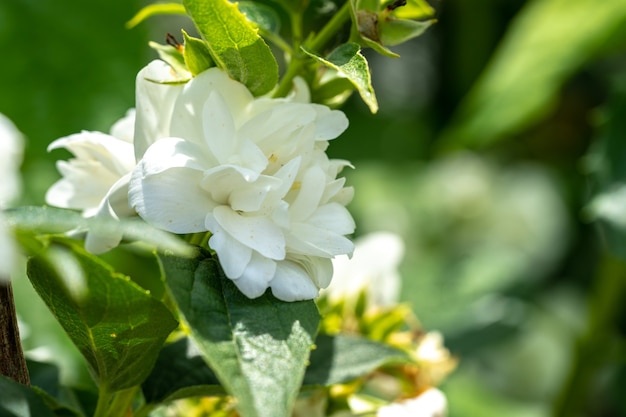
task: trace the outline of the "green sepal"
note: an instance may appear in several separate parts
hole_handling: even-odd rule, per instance
[[[186,13],[184,6],[179,3],[158,3],[154,4],[151,4],[144,7],[128,21],[125,25],[128,30],[136,26],[148,18],[157,15],[185,15]]]
[[[337,71],[339,75],[346,77],[355,87],[363,100],[367,105],[372,113],[378,112],[378,104],[371,82],[371,77],[367,60],[360,52],[360,45],[350,42],[341,45],[331,52],[327,58],[323,58],[310,51],[303,49],[304,52],[319,62]]]
[[[351,0],[351,17],[353,21],[351,37],[351,40],[360,44],[371,48],[383,55],[394,58],[399,58],[398,54],[383,46],[380,39],[378,23],[379,20],[378,5],[374,6],[373,2],[367,2],[355,0]]]
[[[278,300],[268,292],[255,299],[250,299],[241,293],[230,279],[226,278],[216,259],[204,252],[199,252],[197,257],[191,259],[165,255],[159,256],[168,286],[183,318],[204,359],[214,372],[227,392],[236,398],[238,410],[242,417],[289,417],[299,390],[315,335],[319,324],[319,314],[313,301],[285,302]]]
[[[381,42],[385,45],[392,46],[400,44],[421,35],[426,29],[436,22],[436,20],[420,21],[393,19],[387,19],[380,26],[380,36]]]
[[[217,66],[225,70],[234,79],[246,85],[253,95],[258,96],[268,93],[276,86],[278,79],[278,65],[269,47],[258,34],[258,29],[238,10],[237,5],[225,0],[183,0],[184,5],[200,33],[206,41],[212,57]]]
[[[159,56],[159,58],[171,66],[178,75],[183,79],[190,79],[189,74],[190,72],[187,67],[184,56],[180,49],[170,45],[164,45],[151,41],[150,40],[149,46],[156,51]]]
[[[429,18],[435,14],[435,10],[424,0],[407,0],[406,5],[397,8],[391,13],[398,19],[404,19],[417,20]]]
[[[211,57],[209,49],[205,41],[200,39],[189,36],[183,29],[182,31],[184,42],[183,57],[187,68],[192,75],[195,76],[208,69],[216,65],[215,64]]]
[[[141,383],[148,375],[167,336],[177,326],[177,322],[166,307],[127,277],[114,271],[97,257],[88,253],[67,240],[51,238],[47,250],[39,255],[28,259],[27,274],[36,291],[49,308],[88,363],[91,372],[100,388],[110,392],[132,387]]]

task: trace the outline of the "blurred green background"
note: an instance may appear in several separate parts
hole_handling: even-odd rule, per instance
[[[367,52],[381,109],[375,116],[354,96],[344,108],[352,124],[344,136],[330,144],[331,155],[351,160],[358,169],[346,174],[357,193],[351,208],[357,220],[359,234],[385,229],[402,234],[408,248],[401,269],[404,281],[402,300],[410,303],[427,330],[442,330],[448,347],[460,358],[460,365],[444,384],[452,417],[495,416],[626,416],[626,234],[626,0],[481,0],[432,1],[439,22],[422,37],[394,49],[402,58],[390,59]],[[68,156],[60,151],[48,156],[46,146],[56,138],[83,130],[105,131],[134,104],[134,78],[139,69],[156,55],[147,47],[148,40],[163,42],[166,32],[178,33],[182,20],[160,16],[129,31],[123,25],[146,1],[11,0],[0,2],[0,45],[3,51],[0,69],[0,111],[12,119],[28,139],[24,166],[24,204],[43,205],[45,190],[58,178],[53,161]],[[33,357],[61,363],[63,381],[84,385],[88,379],[71,347],[23,277],[15,280],[18,308],[24,327],[25,346]]]

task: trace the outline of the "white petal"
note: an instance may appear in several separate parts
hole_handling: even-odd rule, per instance
[[[340,234],[350,234],[354,232],[356,226],[354,220],[347,209],[343,206],[337,203],[329,203],[318,208],[307,220],[308,224]]]
[[[215,92],[221,96],[225,103],[228,111],[235,119],[236,128],[240,122],[237,118],[245,115],[245,109],[254,98],[244,85],[231,79],[225,72],[217,68],[212,68],[201,73],[186,84],[174,107],[172,115],[172,123],[170,129],[170,136],[181,137],[199,144],[204,143],[204,133],[202,125],[197,119],[202,115],[205,104],[210,93]]]
[[[275,275],[270,284],[271,289],[274,296],[279,299],[290,302],[296,301],[313,299],[319,295],[319,288],[315,285],[305,270],[297,263],[290,261],[281,261],[277,263]]]
[[[144,176],[142,160],[133,173],[131,179],[129,191],[129,198],[130,204],[144,220],[157,227],[175,233],[190,233],[206,231],[205,218],[215,205],[206,192],[199,186],[203,172],[189,168],[173,168],[165,170],[158,174]]]
[[[227,277],[234,280],[240,278],[251,259],[253,250],[239,242],[222,229],[215,220],[212,214],[209,214],[206,219],[206,228],[212,231],[212,235],[208,242],[210,246],[218,255],[219,262]]]
[[[311,101],[310,96],[310,91],[307,83],[303,78],[298,76],[293,79],[293,88],[291,92],[288,97],[291,101],[301,103],[308,103]]]
[[[0,113],[0,179],[0,207],[2,207],[11,200],[15,199],[18,195],[20,191],[19,166],[22,160],[23,146],[23,136],[11,121],[11,120]]]
[[[118,220],[122,217],[129,217],[135,213],[129,206],[128,199],[128,191],[131,172],[114,184],[102,201],[98,210],[94,217],[97,219],[112,220]],[[113,227],[108,223],[103,227],[96,226],[92,229],[88,231],[85,241],[85,249],[91,253],[98,254],[106,252],[118,246],[122,239],[123,235],[121,229]]]
[[[262,208],[262,204],[267,200],[268,195],[272,191],[280,187],[282,183],[279,179],[268,176],[261,176],[252,184],[248,184],[248,186],[235,189],[231,194],[229,200],[231,207],[235,210],[239,210],[247,212],[252,212],[260,210]]]
[[[277,266],[277,262],[261,256],[257,253],[255,251],[252,258],[241,277],[234,281],[235,285],[249,298],[256,298],[264,294],[268,287],[270,282],[274,276]]]
[[[350,240],[339,234],[330,230],[320,228],[304,223],[293,223],[290,232],[287,236],[287,245],[290,251],[307,255],[329,257],[350,253],[354,250],[353,244]]]
[[[316,131],[315,136],[317,140],[330,140],[337,137],[346,130],[349,124],[348,119],[342,111],[338,110],[330,110],[328,107],[320,105],[312,104],[317,112]]]
[[[159,140],[149,147],[141,161],[143,175],[147,176],[160,173],[170,168],[188,168],[200,171],[206,169],[208,163],[204,157],[203,149],[196,144],[177,138],[165,138]]]
[[[133,143],[134,132],[135,126],[135,116],[136,112],[134,108],[128,110],[125,116],[117,121],[113,124],[110,130],[110,135],[116,138],[124,141],[129,143]]]
[[[285,242],[283,234],[280,228],[272,222],[269,218],[261,216],[249,216],[241,215],[227,206],[219,206],[214,209],[213,214],[216,220],[221,227],[238,241],[271,259],[278,260],[284,259],[285,255]]]
[[[315,210],[318,206],[324,191],[326,178],[324,173],[318,166],[313,166],[306,171],[301,181],[301,186],[296,198],[291,205],[290,212],[293,221],[302,221],[307,219]]]
[[[93,210],[97,208],[108,191],[118,178],[96,162],[92,162],[74,160],[69,162],[63,161],[57,161],[57,168],[63,177],[51,186],[46,193],[45,199],[47,204],[58,207],[85,210]]]
[[[183,85],[163,84],[163,82],[177,81],[178,77],[172,68],[164,62],[159,60],[154,60],[141,70],[136,77],[136,121],[134,135],[135,157],[139,160],[151,144],[161,138],[170,136],[170,127],[173,109],[177,98],[183,90]]]
[[[259,178],[259,174],[248,169],[233,165],[221,165],[205,171],[203,179],[201,183],[202,188],[209,192],[214,201],[224,205],[230,205],[234,210],[251,211],[257,211],[268,190],[264,190],[264,186],[271,186],[271,182],[275,183],[278,181],[269,177],[258,184],[258,191],[256,182]]]
[[[273,176],[281,180],[281,187],[276,191],[282,199],[289,191],[293,185],[295,180],[303,158],[299,156],[294,158],[280,168]]]
[[[235,131],[234,121],[223,98],[217,92],[211,91],[202,109],[202,117],[203,133],[206,143],[218,162],[225,163],[231,155],[233,155],[237,146]]]
[[[52,142],[48,147],[48,151],[60,148],[65,148],[75,155],[77,160],[94,162],[100,165],[105,169],[118,178],[131,171],[135,165],[132,144],[100,132],[95,132],[83,131],[83,132],[58,139]]]
[[[249,138],[265,150],[276,148],[294,136],[293,132],[297,131],[313,121],[316,115],[315,110],[310,105],[306,105],[291,103],[280,104],[261,113],[245,123],[238,133],[243,137]]]
[[[326,288],[331,282],[333,275],[333,264],[330,258],[314,257],[304,257],[299,261],[306,271],[311,279],[316,285],[319,288]]]

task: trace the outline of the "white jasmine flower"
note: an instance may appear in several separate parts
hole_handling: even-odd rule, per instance
[[[137,101],[143,103],[148,112],[137,112],[136,138],[146,137],[151,144],[132,175],[129,195],[131,206],[149,223],[173,233],[211,232],[210,245],[216,252],[225,273],[247,297],[259,297],[269,287],[277,298],[289,301],[314,298],[330,281],[332,270],[331,257],[351,252],[354,246],[344,235],[354,232],[354,223],[345,206],[352,196],[352,189],[343,187],[345,180],[335,178],[347,161],[329,160],[325,152],[328,142],[343,132],[349,124],[343,113],[331,110],[324,106],[301,102],[308,98],[302,83],[298,84],[299,94],[287,99],[254,98],[244,85],[231,79],[221,69],[211,68],[189,81],[178,94],[165,90],[173,86],[153,83]]]
[[[401,237],[393,233],[387,232],[376,232],[361,237],[355,240],[355,249],[352,258],[344,256],[333,259],[334,273],[332,282],[325,292],[331,301],[337,301],[341,299],[355,299],[362,290],[367,291],[369,305],[385,307],[394,305],[398,302],[401,280],[398,269],[404,254],[404,243]]]
[[[64,148],[74,154],[74,158],[67,161],[57,161],[57,168],[63,177],[50,187],[46,195],[46,203],[57,207],[82,210],[83,216],[104,219],[117,219],[137,214],[130,207],[128,201],[128,186],[131,172],[136,167],[136,159],[140,158],[151,143],[151,138],[159,137],[160,130],[168,127],[161,127],[157,121],[153,122],[154,132],[141,131],[139,136],[135,138],[135,113],[140,112],[145,119],[154,117],[156,110],[147,107],[145,101],[138,101],[136,110],[131,108],[124,117],[116,122],[111,128],[109,134],[85,131],[55,140],[49,145],[48,150]],[[178,82],[176,74],[160,61],[156,61],[139,72],[137,79],[137,97],[143,97],[157,91],[150,86],[165,82]],[[84,247],[89,251],[96,254],[106,252],[119,244],[122,238],[121,230],[108,227],[88,231]],[[164,85],[158,91],[164,93],[164,105],[170,102],[181,89],[179,85]]]
[[[447,401],[445,395],[439,390],[435,388],[430,388],[417,397],[392,403],[384,406],[379,409],[377,413],[377,417],[443,417],[447,415]]]
[[[10,201],[14,200],[19,194],[20,189],[19,168],[22,159],[23,145],[24,147],[22,135],[10,120],[2,114],[0,114],[0,179],[0,210],[5,209]],[[17,251],[16,244],[9,228],[1,211],[0,212],[0,281],[8,279],[13,269]]]
[[[62,176],[46,193],[46,203],[57,207],[82,210],[84,217],[111,218],[116,219],[133,214],[128,205],[127,195],[130,173],[135,165],[132,138],[132,129],[135,117],[134,110],[129,110],[126,116],[114,124],[109,134],[98,132],[85,131],[55,140],[48,146],[48,151],[64,147],[75,156],[68,161],[57,161],[57,168]],[[113,230],[106,232],[88,233],[85,244],[87,250],[94,253],[102,253],[118,245],[122,237],[121,231]]]

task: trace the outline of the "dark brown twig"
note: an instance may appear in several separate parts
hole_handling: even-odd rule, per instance
[[[30,379],[20,340],[12,288],[10,281],[0,281],[0,374],[8,377],[24,385],[30,385]]]

